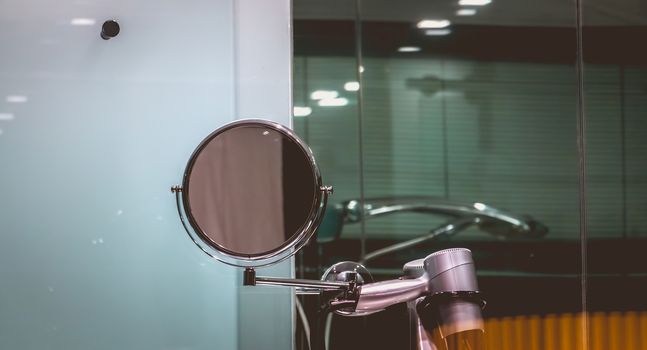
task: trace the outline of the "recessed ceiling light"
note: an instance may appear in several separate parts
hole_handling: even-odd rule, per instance
[[[410,46],[405,46],[398,48],[398,52],[407,53],[413,52],[417,52],[421,51],[421,49],[420,47]]]
[[[294,106],[293,111],[294,116],[297,117],[304,117],[308,116],[312,113],[312,109],[309,107]]]
[[[360,85],[359,82],[353,81],[349,82],[346,82],[344,85],[344,89],[347,91],[357,91],[360,89]]]
[[[95,24],[96,22],[96,20],[92,18],[73,18],[70,22],[71,25],[76,26],[91,26]]]
[[[8,95],[6,98],[6,102],[11,103],[24,103],[28,101],[28,100],[27,96],[21,95]]]
[[[14,119],[14,115],[10,113],[0,113],[0,120],[3,121],[13,120]]]
[[[323,107],[342,106],[346,106],[348,103],[348,99],[342,97],[340,98],[323,99],[319,101],[318,100],[318,105]]]
[[[425,35],[432,36],[441,36],[448,35],[452,32],[451,31],[450,29],[431,29],[425,31]]]
[[[449,26],[450,26],[451,22],[448,20],[444,19],[436,20],[428,19],[426,20],[422,20],[417,23],[417,28],[424,29],[432,29],[445,28]]]
[[[338,92],[333,90],[317,90],[311,93],[311,99],[315,100],[328,99],[333,99],[337,97],[338,96]]]
[[[462,6],[484,6],[489,4],[493,1],[491,0],[459,0],[459,5]]]
[[[456,15],[459,16],[472,16],[476,14],[477,13],[476,9],[466,8],[461,9],[457,10]]]

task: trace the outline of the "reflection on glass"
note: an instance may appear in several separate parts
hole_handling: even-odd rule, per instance
[[[489,4],[493,1],[489,0],[459,0],[458,4],[461,6],[484,6]]]
[[[312,108],[309,107],[295,106],[293,109],[294,116],[297,117],[305,117],[311,114],[312,112]]]
[[[477,10],[472,8],[464,8],[456,11],[456,15],[459,16],[472,16],[476,14],[477,12]]]
[[[452,33],[450,29],[428,29],[430,30],[425,30],[425,35],[432,36],[443,36],[448,35]]]
[[[296,37],[307,35],[311,43],[296,41],[295,51],[307,74],[298,77],[308,94],[317,89],[340,89],[330,76],[341,73],[343,65],[354,64],[362,91],[356,102],[342,92],[339,96],[359,107],[353,117],[344,109],[314,107],[307,129],[309,143],[316,153],[330,155],[321,171],[345,184],[359,175],[359,195],[335,194],[332,216],[343,217],[321,231],[328,234],[311,261],[325,265],[342,256],[352,261],[371,257],[368,268],[381,280],[400,274],[402,263],[442,248],[464,246],[474,251],[480,288],[487,293],[485,345],[492,349],[546,348],[551,349],[580,349],[584,340],[582,310],[585,290],[582,279],[583,255],[580,198],[589,194],[590,223],[587,234],[611,237],[641,235],[644,172],[641,142],[637,138],[645,124],[639,121],[644,94],[643,53],[635,47],[641,30],[620,32],[615,28],[598,28],[596,39],[608,42],[609,49],[594,49],[603,61],[613,60],[614,49],[629,51],[624,66],[589,66],[589,93],[586,120],[597,139],[589,139],[588,147],[600,154],[588,167],[589,193],[580,192],[577,114],[578,96],[575,3],[549,4],[531,1],[509,3],[487,0],[425,2],[356,2],[357,12],[349,14],[330,5],[325,13],[318,1],[295,1]],[[378,210],[368,198],[405,198],[419,195],[454,202],[473,203],[476,210],[490,206],[538,220],[551,230],[547,235],[498,237],[487,232],[502,227],[471,225],[456,236],[443,235],[423,242],[416,239],[430,236],[435,228],[446,227],[450,219],[414,211],[348,220],[347,200],[357,200],[355,209]],[[398,348],[409,333],[391,328],[388,337],[369,330],[398,322],[396,311],[370,317],[363,326],[342,320],[332,326],[330,349],[345,349],[355,347]],[[622,0],[618,9],[591,3],[588,18],[603,17],[618,24],[634,18],[633,25],[644,24],[629,13],[644,13],[640,7]],[[359,140],[358,173],[347,173],[335,161],[343,158],[351,140]],[[339,112],[338,119],[315,119],[320,111]],[[341,120],[358,119],[359,127],[351,128]],[[403,249],[388,249],[412,242],[419,243]],[[609,117],[624,110],[623,120]],[[642,316],[636,312],[632,319],[637,326]],[[626,46],[611,43],[625,37]],[[605,271],[618,273],[618,263]],[[636,279],[631,287],[641,290]],[[607,322],[607,318],[593,318],[599,322]],[[390,254],[371,255],[375,251]]]
[[[349,91],[357,91],[360,89],[360,85],[359,82],[355,81],[351,81],[353,82],[346,82],[344,85],[344,90]]]
[[[24,103],[28,101],[28,100],[27,96],[21,95],[8,95],[6,98],[6,102],[11,103]]]
[[[416,25],[416,27],[422,29],[429,29],[433,28],[435,29],[448,27],[451,23],[449,20],[441,19],[443,20],[437,20],[427,19],[429,20],[425,20],[419,21]]]
[[[311,95],[311,99],[316,100],[330,99],[334,99],[338,97],[338,92],[333,90],[317,90],[313,92],[312,91]]]
[[[93,18],[74,18],[70,20],[70,24],[74,26],[91,26],[95,24],[96,22],[97,21]]]
[[[409,46],[398,47],[398,52],[418,52],[422,49],[419,48],[421,47]]]
[[[318,101],[318,105],[322,107],[331,107],[346,106],[349,101],[345,98],[342,97],[338,98],[327,98],[321,99]]]
[[[583,76],[583,115],[586,127],[580,134],[585,140],[587,181],[586,186],[587,199],[586,203],[588,278],[587,306],[589,311],[588,323],[590,327],[588,341],[592,348],[644,349],[647,345],[647,309],[643,298],[647,293],[647,266],[644,252],[647,247],[647,175],[647,123],[644,116],[647,111],[647,53],[642,45],[635,45],[636,41],[647,35],[647,9],[643,2],[621,0],[613,3],[593,2],[582,2]]]

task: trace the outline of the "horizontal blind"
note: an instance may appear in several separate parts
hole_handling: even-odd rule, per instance
[[[365,197],[422,195],[448,198],[455,201],[480,202],[521,214],[528,214],[549,227],[548,239],[578,238],[578,157],[576,145],[576,103],[575,68],[571,65],[428,59],[365,58],[363,80],[363,153],[360,158],[357,143],[359,136],[356,94],[343,91],[343,83],[354,78],[354,57],[307,57],[307,78],[298,84],[307,85],[309,92],[319,89],[338,89],[349,99],[349,106],[334,108],[316,108],[308,119],[307,140],[321,164],[323,173],[336,188],[334,203],[359,197],[359,160],[363,161]],[[623,235],[623,192],[626,197],[626,225],[629,236],[644,235],[642,228],[647,224],[647,137],[647,121],[643,116],[647,108],[647,70],[638,68],[627,68],[622,90],[619,67],[611,65],[585,65],[585,89],[587,128],[589,237],[618,237]],[[444,218],[413,214],[404,214],[367,221],[367,238],[408,238],[422,234],[443,222]],[[472,228],[456,238],[488,237]],[[359,235],[357,226],[349,225],[343,229],[346,237]],[[624,142],[626,163],[623,169],[622,143]]]

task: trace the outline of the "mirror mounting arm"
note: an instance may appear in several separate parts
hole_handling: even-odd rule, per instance
[[[327,291],[349,291],[355,288],[355,283],[351,282],[332,282],[304,279],[281,278],[258,276],[257,277],[254,269],[249,267],[245,269],[243,276],[243,285],[249,286],[262,285],[283,286],[303,288],[310,290]]]

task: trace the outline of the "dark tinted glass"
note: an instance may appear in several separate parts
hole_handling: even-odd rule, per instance
[[[647,48],[641,43],[647,34],[647,5],[645,1],[619,0],[612,3],[582,1],[582,8],[582,71],[583,119],[585,126],[581,132],[586,160],[586,216],[587,286],[586,301],[589,330],[588,341],[591,349],[613,349],[634,350],[647,348],[647,261],[647,244],[647,117]]]
[[[323,268],[341,260],[363,260],[376,280],[398,278],[405,263],[444,248],[467,247],[473,251],[480,287],[487,300],[485,338],[489,349],[580,349],[583,302],[581,201],[578,142],[578,88],[576,3],[496,0],[382,1],[295,0],[295,62],[302,63],[295,98],[309,104],[312,113],[302,118],[309,144],[322,162],[321,168],[334,185],[357,183],[355,191],[336,192],[330,203],[361,219],[342,221],[339,235],[311,250]],[[410,326],[393,310],[365,317],[369,321],[335,318],[331,323],[328,349],[407,349]],[[495,208],[547,233],[543,236],[523,233],[505,221],[490,221],[456,228],[451,236],[437,236],[424,242],[418,241],[462,215],[455,203]],[[362,208],[381,214],[385,198],[406,208],[424,201],[431,210],[419,211],[393,210],[389,215],[359,215]],[[337,165],[348,144],[359,140],[356,158],[358,172],[352,173]],[[350,103],[332,106],[312,98],[318,90],[333,90]],[[343,85],[328,78],[344,74],[358,82],[356,108]],[[337,62],[355,62],[356,70],[342,70]],[[334,166],[326,167],[323,154],[333,154]],[[614,15],[609,6],[596,6],[598,10]],[[409,247],[374,256],[390,247]],[[604,213],[594,219],[610,224]],[[318,267],[313,263],[302,270],[311,271]],[[355,12],[349,16],[345,9],[354,6]],[[357,119],[356,128],[345,123]],[[354,199],[355,207],[343,206]],[[334,121],[323,113],[338,116]],[[457,344],[465,345],[463,339],[455,339]],[[420,243],[410,247],[402,242]]]
[[[191,223],[205,241],[216,248],[238,256],[249,256],[262,255],[278,249],[300,232],[300,228],[307,222],[315,201],[316,178],[308,156],[297,142],[282,133],[265,126],[237,126],[218,134],[205,143],[195,157],[185,186],[187,209]]]

